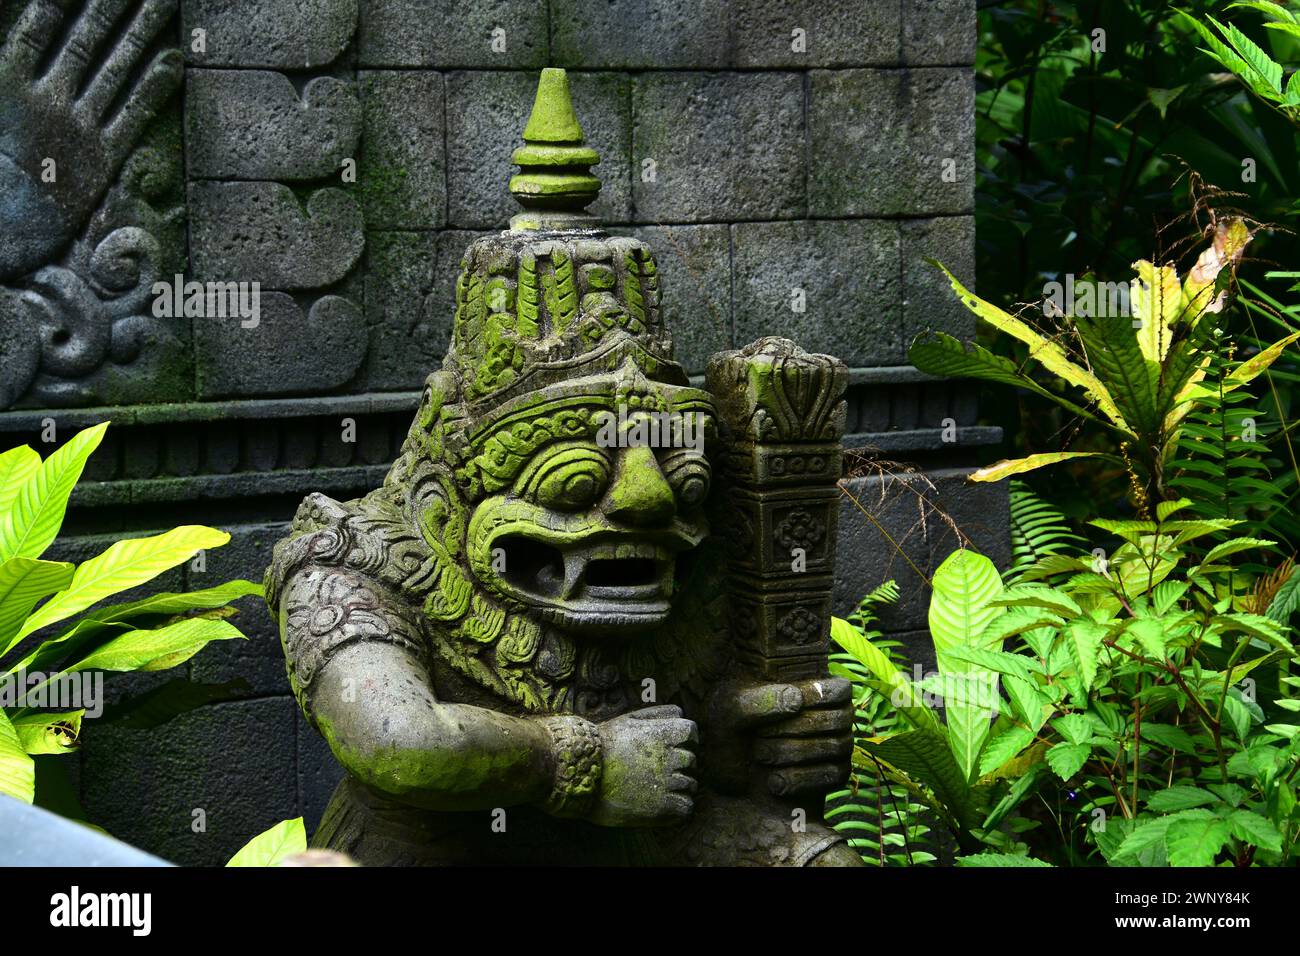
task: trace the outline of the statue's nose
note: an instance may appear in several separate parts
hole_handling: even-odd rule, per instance
[[[653,452],[649,447],[637,446],[623,449],[616,462],[614,476],[605,499],[605,512],[620,522],[639,527],[663,524],[671,518],[675,510],[675,502],[672,489],[665,477]]]

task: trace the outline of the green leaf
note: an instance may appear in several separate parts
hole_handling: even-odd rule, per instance
[[[0,793],[13,797],[29,804],[33,802],[35,786],[35,766],[31,756],[27,754],[22,745],[17,732],[4,710],[0,709]]]
[[[0,454],[0,527],[4,524],[14,500],[27,482],[41,467],[40,455],[29,446],[18,446]]]
[[[1125,633],[1133,638],[1149,656],[1158,661],[1164,661],[1166,654],[1164,627],[1159,619],[1146,618],[1129,621],[1125,629]]]
[[[1170,865],[1178,867],[1205,867],[1213,865],[1215,857],[1228,841],[1231,835],[1228,821],[1215,817],[1190,817],[1180,816],[1169,823],[1164,839]]]
[[[1011,726],[990,740],[981,755],[979,770],[980,776],[992,773],[1014,758],[1035,740],[1035,732],[1020,726]]]
[[[1050,863],[1030,857],[1017,855],[986,852],[970,856],[955,858],[955,865],[959,867],[987,867],[998,868],[1021,867],[1052,867]]]
[[[1282,844],[1282,837],[1272,821],[1260,814],[1244,809],[1236,809],[1226,818],[1232,836],[1250,845],[1273,852],[1280,852]]]
[[[945,736],[928,731],[918,730],[895,735],[880,741],[868,740],[861,742],[862,749],[928,787],[958,823],[967,828],[975,827],[979,821],[967,776],[955,761]]]
[[[92,611],[87,617],[100,622],[119,622],[140,615],[173,615],[195,610],[209,609],[223,606],[242,597],[264,594],[262,585],[245,580],[236,579],[210,588],[195,591],[159,593],[133,602],[107,606]]]
[[[1210,21],[1222,32],[1250,69],[1245,78],[1257,93],[1280,94],[1283,71],[1281,65],[1274,61],[1256,44],[1234,25],[1230,24],[1225,27],[1210,17]],[[1267,97],[1275,100],[1276,96]]]
[[[182,526],[156,536],[118,541],[100,555],[85,562],[77,568],[67,589],[54,596],[33,615],[19,632],[19,638],[81,611],[105,597],[134,587],[187,560],[200,550],[218,547],[230,540],[228,533],[201,526]]]
[[[1134,331],[1131,318],[1124,316],[1077,317],[1075,323],[1084,344],[1095,375],[1101,380],[1130,429],[1143,436],[1154,434],[1162,422],[1164,412],[1156,408],[1156,395],[1160,364],[1145,359]]]
[[[887,655],[878,649],[856,628],[843,619],[831,617],[831,638],[848,653],[865,666],[882,686],[882,695],[900,710],[919,728],[926,728],[936,733],[941,733],[941,727],[938,720],[913,685],[889,659]]]
[[[1064,461],[1082,458],[1098,458],[1115,463],[1122,463],[1119,458],[1100,452],[1049,452],[1034,454],[1016,459],[1005,459],[977,469],[968,476],[968,481],[979,482],[997,482],[1016,474],[1021,474]]]
[[[13,718],[12,723],[25,752],[32,755],[45,754],[60,754],[69,752],[75,748],[79,740],[84,709],[60,713],[32,712]]]
[[[1295,16],[1283,6],[1270,0],[1239,0],[1228,5],[1227,9],[1245,8],[1254,9],[1263,13],[1268,17],[1285,22],[1292,23],[1297,22]]]
[[[1102,643],[1107,631],[1105,627],[1087,618],[1079,618],[1070,622],[1066,629],[1067,647],[1085,689],[1091,690],[1096,680]]]
[[[1067,781],[1082,768],[1091,754],[1091,748],[1086,744],[1059,743],[1048,749],[1045,756],[1048,764],[1062,781]]]
[[[44,561],[25,557],[15,557],[0,563],[0,659],[13,648],[16,636],[36,603],[43,598],[67,586],[74,572],[74,566],[69,563]]]
[[[1196,807],[1211,805],[1218,802],[1218,798],[1211,792],[1194,786],[1178,785],[1159,791],[1150,797],[1147,806],[1153,811],[1163,813],[1175,812]]]
[[[168,669],[186,661],[210,642],[244,637],[230,622],[199,617],[182,619],[152,630],[131,630],[112,639],[66,669],[69,672],[89,670],[122,671],[156,671]]]
[[[80,432],[49,456],[38,471],[31,475],[13,498],[8,514],[0,516],[0,560],[16,557],[39,557],[56,537],[61,526],[69,497],[84,468],[87,458],[98,446],[109,424],[105,422]]]
[[[1088,743],[1093,735],[1092,723],[1086,715],[1077,713],[1062,716],[1051,721],[1051,726],[1069,743],[1078,745]]]
[[[1268,617],[1280,624],[1286,624],[1300,602],[1300,572],[1300,566],[1294,566],[1276,593],[1266,612]]]
[[[237,852],[226,865],[230,867],[270,867],[279,865],[286,857],[306,851],[307,845],[306,833],[303,817],[283,821],[252,839]]]

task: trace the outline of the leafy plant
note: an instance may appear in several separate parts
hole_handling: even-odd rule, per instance
[[[1284,82],[1284,67],[1234,24],[1223,24],[1212,16],[1205,16],[1205,22],[1181,9],[1177,14],[1199,34],[1206,44],[1202,51],[1240,79],[1256,96],[1275,107],[1293,122],[1300,123],[1300,77],[1295,72]],[[1229,4],[1226,9],[1245,8],[1261,11],[1265,18],[1264,28],[1295,37],[1300,37],[1300,5],[1274,2],[1251,2],[1244,0]]]
[[[94,671],[161,671],[182,664],[210,642],[244,637],[227,619],[235,613],[228,602],[261,592],[260,586],[240,579],[199,591],[157,594],[129,602],[103,605],[105,599],[147,582],[203,550],[219,547],[230,539],[225,532],[201,526],[183,526],[155,536],[121,540],[80,565],[41,559],[61,528],[70,495],[88,459],[102,441],[107,422],[82,431],[44,459],[25,445],[0,454],[0,686],[7,694],[0,712],[0,792],[31,803],[35,796],[34,755],[67,753],[77,747],[87,707],[51,713],[41,705],[76,674]]]

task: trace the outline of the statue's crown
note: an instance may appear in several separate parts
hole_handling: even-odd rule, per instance
[[[524,210],[511,219],[511,230],[478,239],[467,248],[457,286],[453,341],[444,367],[460,376],[462,397],[474,404],[495,404],[557,382],[617,371],[630,359],[651,380],[685,386],[686,374],[672,358],[672,343],[660,314],[659,278],[651,251],[637,238],[607,235],[585,209],[599,193],[600,182],[589,170],[600,161],[597,151],[586,145],[572,102],[565,70],[543,69],[524,141],[511,157],[519,169],[508,186]]]

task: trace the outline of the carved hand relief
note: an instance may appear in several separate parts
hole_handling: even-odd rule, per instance
[[[649,248],[637,239],[608,236],[585,211],[599,189],[562,70],[546,70],[509,187],[523,208],[508,231],[474,240],[460,265],[451,350],[428,382],[405,445],[382,486],[354,503],[309,496],[267,574],[267,603],[280,622],[292,686],[302,707],[348,771],[315,839],[369,863],[666,862],[790,864],[858,861],[834,833],[817,824],[791,828],[791,799],[841,784],[847,769],[851,716],[848,683],[826,674],[826,644],[845,373],[843,364],[774,338],[715,358],[708,391],[691,386],[660,315],[660,276]],[[809,552],[801,564],[781,554],[791,547]]]

